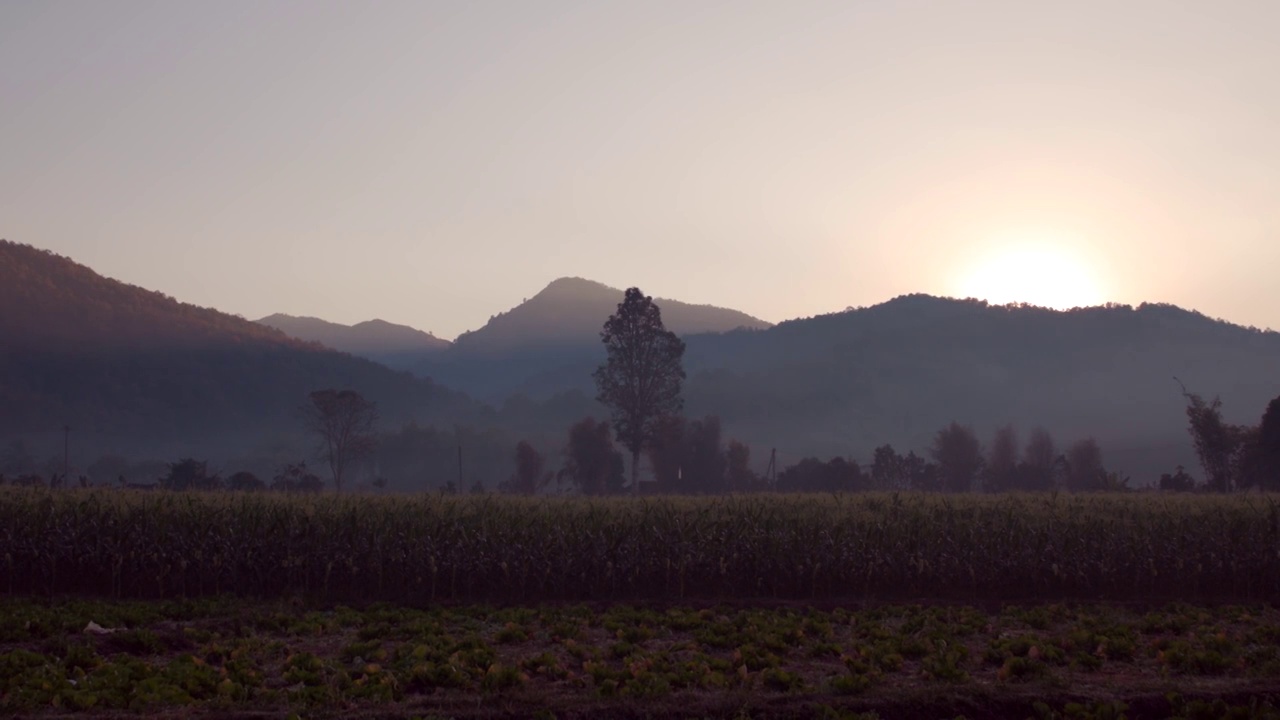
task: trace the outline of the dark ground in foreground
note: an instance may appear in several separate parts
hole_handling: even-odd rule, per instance
[[[1049,718],[1280,717],[1280,610],[1272,606],[1204,606],[1038,605],[984,608],[936,604],[854,607],[789,605],[457,607],[418,609],[389,605],[319,607],[297,602],[218,600],[158,602],[57,601],[0,599],[0,714],[47,717],[273,717],[566,718]]]

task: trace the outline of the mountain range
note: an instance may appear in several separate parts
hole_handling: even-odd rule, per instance
[[[600,344],[599,334],[605,318],[615,311],[625,294],[623,290],[585,279],[565,277],[555,280],[537,294],[511,309],[493,316],[482,328],[459,335],[450,350],[458,356],[477,357],[493,357],[534,348],[594,347]],[[708,305],[695,305],[671,299],[653,298],[660,308],[665,327],[680,335],[725,332],[740,329],[764,329],[772,324],[739,311]]]
[[[491,317],[483,327],[463,333],[453,343],[417,329],[376,319],[350,326],[314,318],[275,314],[256,321],[260,324],[280,330],[292,337],[367,358],[396,369],[407,369],[494,402],[520,389],[520,383],[505,385],[498,378],[559,368],[566,359],[597,355],[586,351],[600,348],[599,333],[604,319],[614,311],[625,295],[623,290],[580,278],[565,277],[554,281],[520,305]],[[764,329],[772,324],[736,310],[658,298],[665,326],[678,334],[717,333],[740,329]],[[505,371],[511,357],[518,358],[521,366],[515,375]]]
[[[1063,446],[1086,435],[1098,438],[1109,464],[1143,484],[1180,464],[1195,470],[1179,382],[1207,397],[1221,396],[1228,421],[1255,424],[1269,400],[1280,394],[1280,335],[1228,323],[1167,304],[1117,305],[1066,311],[909,294],[877,305],[771,325],[736,311],[657,299],[667,325],[686,339],[686,413],[719,415],[726,433],[754,446],[757,466],[775,449],[783,466],[810,455],[851,457],[865,464],[878,444],[925,451],[936,431],[953,420],[971,425],[983,440],[1007,422],[1026,432],[1043,425]],[[596,402],[590,373],[603,358],[598,328],[621,299],[621,291],[582,279],[565,278],[450,344],[419,331],[376,321],[352,327],[275,315],[254,323],[99,276],[71,260],[23,245],[0,242],[0,405],[0,436],[59,437],[63,424],[113,440],[113,446],[211,448],[297,431],[295,410],[313,388],[351,386],[378,402],[387,428],[412,420],[444,428],[491,428],[486,447],[503,448],[512,438],[529,437],[555,458],[568,424],[586,415],[605,416]],[[354,355],[394,356],[417,377]],[[495,458],[488,472],[500,479],[509,458]],[[450,446],[442,439],[440,466],[447,467]],[[267,325],[287,326],[296,339]]]
[[[1100,441],[1112,465],[1144,484],[1179,465],[1196,469],[1179,382],[1206,397],[1220,396],[1229,422],[1257,424],[1269,400],[1280,394],[1280,334],[1241,327],[1167,304],[1113,305],[1067,311],[911,295],[871,307],[782,323],[765,331],[689,337],[686,366],[691,376],[686,395],[691,414],[716,412],[736,435],[755,444],[790,449],[789,462],[797,452],[824,456],[849,454],[868,462],[873,448],[887,442],[901,448],[927,449],[935,432],[953,420],[972,426],[986,443],[998,427],[1011,423],[1025,434],[1038,425],[1051,430],[1061,446],[1089,435]]]
[[[1228,420],[1255,424],[1269,398],[1280,394],[1280,335],[1239,326],[1167,304],[1117,305],[1060,311],[1024,305],[998,306],[979,301],[908,295],[874,306],[771,325],[734,311],[657,300],[667,324],[686,338],[686,407],[691,415],[716,414],[732,434],[759,447],[779,448],[792,462],[805,455],[851,455],[866,462],[880,443],[918,449],[927,448],[935,431],[953,420],[969,424],[986,439],[1000,426],[1012,423],[1026,434],[1039,425],[1054,431],[1062,445],[1090,435],[1104,442],[1113,462],[1142,479],[1197,462],[1187,436],[1180,383],[1204,395],[1222,397]],[[590,373],[604,358],[595,333],[622,291],[580,279],[566,278],[415,365],[414,371],[523,416],[529,428],[552,406],[559,422],[578,414],[600,414]]]
[[[463,395],[371,361],[291,338],[280,331],[224,313],[183,303],[167,296],[106,278],[69,259],[25,245],[0,240],[0,408],[0,437],[62,438],[64,424],[71,427],[81,450],[86,443],[114,452],[223,448],[266,439],[284,428],[294,431],[298,425],[297,411],[312,390],[330,387],[355,387],[379,403],[384,418],[389,421],[476,418],[481,408]]]
[[[514,393],[525,393],[542,399],[561,389],[581,385],[578,381],[598,364],[604,350],[599,335],[605,318],[612,314],[624,297],[624,291],[581,278],[560,278],[516,307],[491,317],[482,328],[461,334],[445,352],[423,357],[412,370],[491,403],[499,403]],[[742,329],[754,330],[771,327],[769,323],[736,310],[656,298],[665,326],[677,334],[720,333]]]
[[[450,342],[423,331],[378,319],[371,320],[352,325],[345,325],[310,317],[301,317],[282,314],[275,314],[256,320],[258,324],[277,329],[294,338],[317,343],[332,349],[364,357],[395,369],[409,369],[424,359],[450,347]]]

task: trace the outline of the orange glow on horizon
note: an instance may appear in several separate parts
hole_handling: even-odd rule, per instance
[[[958,296],[982,299],[995,304],[1024,303],[1061,310],[1102,304],[1106,296],[1095,269],[1072,248],[1072,244],[1061,240],[1033,235],[996,244],[984,252],[954,280]]]

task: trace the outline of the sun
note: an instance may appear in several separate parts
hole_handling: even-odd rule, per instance
[[[974,261],[958,278],[957,286],[960,296],[982,299],[995,304],[1023,303],[1060,310],[1098,305],[1103,302],[1103,295],[1096,271],[1067,245],[1038,240],[1002,243]]]

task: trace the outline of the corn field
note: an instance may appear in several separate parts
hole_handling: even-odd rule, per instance
[[[965,496],[891,495],[604,499],[443,496],[371,497],[7,489],[0,491],[0,592],[12,595],[64,595],[147,598],[223,595],[323,598],[337,601],[476,602],[764,598],[847,601],[932,598],[973,602],[1088,599],[1273,599],[1280,596],[1280,504],[1275,496],[1041,495]]]

